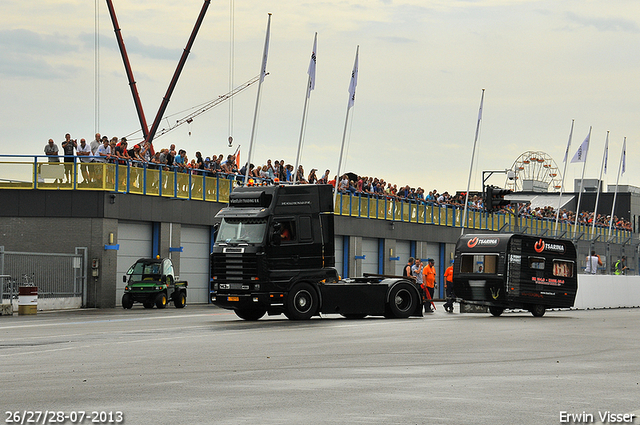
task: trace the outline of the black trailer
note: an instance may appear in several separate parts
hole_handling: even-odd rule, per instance
[[[396,317],[422,316],[422,299],[420,287],[412,280],[400,277],[376,275],[340,280],[335,268],[333,206],[331,185],[277,185],[236,188],[230,195],[229,206],[220,210],[216,217],[220,222],[211,256],[211,280],[210,301],[220,307],[234,310],[239,317],[246,320],[257,320],[265,314],[275,315],[284,313],[289,319],[304,320],[323,313],[337,313],[349,318],[358,318],[370,315]]]
[[[536,317],[542,317],[548,308],[569,308],[574,305],[577,289],[576,260],[576,248],[570,240],[514,234],[468,234],[460,237],[457,243],[455,252],[453,281],[455,294],[459,301],[474,305],[488,306],[492,315],[499,316],[506,309],[524,309],[529,311]]]

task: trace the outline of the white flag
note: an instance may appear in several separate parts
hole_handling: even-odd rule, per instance
[[[349,99],[348,108],[350,108],[354,105],[355,97],[355,92],[357,83],[358,71],[358,60],[359,46],[357,46],[356,56],[350,82],[349,89],[349,95],[350,95]]]
[[[608,148],[609,134],[607,131],[607,136],[605,145],[604,158],[604,174],[608,173],[607,172],[608,153]]]
[[[622,163],[621,174],[624,174],[626,166],[626,137],[625,137],[623,145],[622,159]]]
[[[578,149],[571,161],[571,163],[580,162],[585,162],[586,160],[587,155],[589,146],[590,133],[590,131],[588,135]]]
[[[315,33],[313,49],[308,70],[309,80],[309,88],[307,93],[307,97],[311,96],[309,91],[314,90],[315,86],[316,62],[317,37],[317,32]]]
[[[567,163],[566,162],[568,158],[568,154],[570,149],[572,138],[573,129],[574,125],[574,120],[572,120],[572,123],[569,137],[567,146],[565,152],[563,163]]]
[[[263,58],[260,76],[260,83],[264,82],[264,78],[266,75],[266,71],[268,52],[269,47],[270,29],[271,13],[269,13],[268,16],[268,24],[267,26],[265,42],[263,54]]]

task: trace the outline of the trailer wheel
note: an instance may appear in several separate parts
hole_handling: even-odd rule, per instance
[[[315,314],[318,309],[318,297],[314,288],[309,283],[299,283],[289,292],[286,303],[285,315],[292,320],[308,320]]]
[[[174,294],[174,304],[176,308],[184,308],[186,304],[186,293],[183,291],[179,291]]]
[[[155,303],[158,309],[163,309],[166,307],[167,303],[167,297],[165,293],[164,292],[160,292],[156,297]]]
[[[131,309],[133,305],[134,301],[132,296],[128,293],[125,293],[122,298],[122,307],[125,309]]]
[[[143,302],[143,305],[145,309],[152,309],[154,306],[155,305],[153,300],[148,300]]]
[[[490,312],[493,316],[498,317],[503,313],[504,309],[503,307],[490,306],[489,309]]]
[[[531,314],[535,317],[541,317],[545,314],[546,310],[545,306],[541,305],[533,305],[530,310]]]
[[[407,318],[415,311],[418,300],[416,292],[409,284],[402,283],[393,287],[389,295],[389,307],[394,316],[400,318]]]
[[[235,309],[235,314],[240,318],[244,320],[251,321],[256,321],[263,317],[267,310],[261,309]]]

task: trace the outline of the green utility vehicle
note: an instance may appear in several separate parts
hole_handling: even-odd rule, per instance
[[[122,299],[122,306],[126,309],[132,309],[134,302],[142,303],[145,308],[153,308],[155,304],[159,309],[165,308],[168,303],[172,301],[176,308],[182,308],[186,305],[187,289],[188,283],[185,281],[176,281],[174,275],[174,270],[171,260],[167,258],[162,259],[142,258],[131,266],[123,278],[123,282],[126,283],[125,290]]]

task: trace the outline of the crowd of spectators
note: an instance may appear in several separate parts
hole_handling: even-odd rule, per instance
[[[177,149],[174,144],[156,151],[151,143],[141,142],[130,147],[126,138],[109,137],[98,134],[88,145],[83,138],[79,143],[67,133],[62,144],[66,163],[73,162],[74,149],[81,162],[107,162],[189,173],[197,175],[209,175],[237,179],[242,185],[249,166],[249,184],[330,184],[337,188],[339,193],[378,198],[400,200],[419,204],[449,206],[464,208],[466,193],[460,192],[453,195],[446,191],[441,193],[436,189],[427,192],[421,187],[414,188],[409,185],[398,186],[386,181],[382,178],[345,173],[338,180],[335,174],[332,178],[328,168],[320,178],[315,174],[318,170],[314,167],[307,175],[300,164],[294,174],[294,166],[282,160],[267,160],[264,165],[245,164],[239,167],[237,163],[237,154],[221,154],[204,157],[199,151],[195,153],[195,158],[189,159],[185,149]],[[532,208],[530,204],[517,204],[502,210],[506,213],[513,212],[517,209],[520,216],[556,220],[556,210],[551,206]],[[50,161],[58,162],[58,147],[51,138],[44,150]],[[484,206],[482,196],[469,194],[468,208],[472,210],[483,210]],[[563,222],[575,223],[575,212],[560,209],[559,219]],[[593,212],[582,211],[578,217],[578,224],[592,224],[594,217]],[[613,225],[617,228],[632,230],[630,222],[614,216]],[[610,217],[598,214],[596,218],[596,226],[609,226]],[[66,177],[70,181],[71,168],[65,168]],[[88,171],[83,168],[85,179],[90,178]]]

